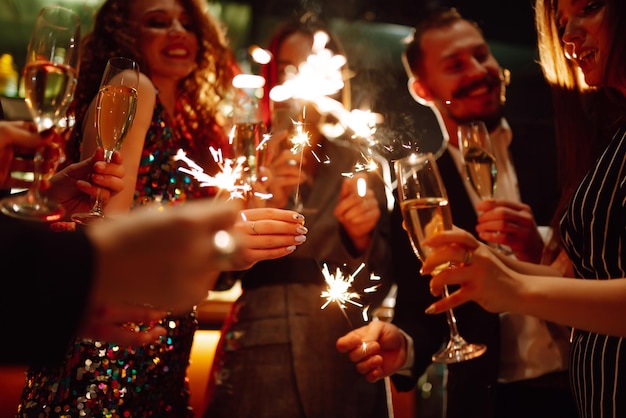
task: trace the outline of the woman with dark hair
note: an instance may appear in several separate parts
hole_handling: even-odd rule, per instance
[[[294,253],[281,259],[261,261],[241,275],[242,294],[235,303],[225,322],[210,376],[209,404],[204,416],[214,418],[272,417],[277,418],[382,418],[387,416],[388,408],[384,383],[369,384],[354,369],[350,361],[335,350],[334,341],[351,328],[366,322],[359,307],[347,304],[342,308],[333,303],[323,309],[322,292],[328,288],[322,273],[323,264],[327,264],[332,274],[340,267],[346,276],[358,271],[350,289],[361,295],[358,301],[372,315],[390,288],[389,216],[383,182],[375,173],[357,173],[349,179],[341,174],[354,172],[357,163],[362,160],[361,152],[345,138],[328,139],[320,124],[330,119],[312,103],[300,99],[289,102],[266,103],[267,120],[273,136],[270,142],[269,189],[273,196],[266,204],[278,208],[293,208],[300,203],[307,218],[307,241]],[[288,23],[278,29],[269,46],[274,60],[263,72],[267,80],[265,98],[274,86],[285,83],[288,73],[295,75],[313,51],[314,37],[319,30],[332,39],[330,32],[317,22],[305,20]],[[279,131],[289,129],[293,121],[301,122],[308,136],[308,144],[301,153],[293,153],[287,135]],[[367,187],[360,196],[357,192],[358,179],[366,180]],[[335,43],[326,43],[325,47],[336,54],[340,51]],[[364,289],[379,286],[374,293],[365,293]],[[381,279],[372,282],[372,273]],[[321,161],[315,159],[311,153],[318,155]],[[350,108],[344,99],[343,106]]]

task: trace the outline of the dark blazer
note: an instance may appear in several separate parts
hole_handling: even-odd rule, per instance
[[[87,297],[91,284],[94,265],[94,250],[86,235],[81,232],[51,232],[47,224],[29,223],[0,215],[0,263],[4,269],[0,276],[6,288],[0,292],[0,316],[5,319],[3,326],[3,336],[11,341],[0,341],[0,364],[37,365],[63,361],[67,345],[73,337],[86,307]],[[18,99],[3,98],[0,102],[0,120],[10,119],[1,105],[13,101],[21,103]],[[10,190],[0,190],[0,199],[10,195]]]
[[[449,333],[444,315],[428,315],[423,312],[435,299],[429,292],[429,277],[420,276],[419,271],[421,264],[413,252],[408,236],[402,228],[402,219],[400,209],[395,207],[392,218],[392,252],[394,260],[394,277],[398,286],[397,300],[393,322],[414,338],[415,358],[412,378],[396,375],[391,376],[398,390],[407,391],[414,387],[417,379],[431,363],[431,357],[447,340]],[[485,344],[489,347],[484,355],[476,359],[449,366],[447,389],[447,398],[456,400],[448,405],[448,417],[476,417],[485,418],[490,416],[489,408],[494,398],[494,385],[497,379],[500,348],[499,315],[489,313],[472,301],[455,309],[459,331],[466,341]],[[472,232],[476,223],[476,216],[457,169],[448,151],[445,151],[437,161],[448,195],[451,207],[453,221],[455,225]]]
[[[430,277],[420,276],[418,272],[421,265],[411,248],[409,240],[401,225],[402,219],[399,208],[395,208],[392,217],[392,252],[394,259],[394,277],[398,285],[394,322],[413,337],[415,348],[415,361],[412,378],[397,375],[391,376],[395,385],[400,391],[407,391],[414,387],[416,380],[431,362],[431,356],[449,338],[445,315],[426,315],[423,310],[435,300],[430,294],[428,284]],[[447,385],[447,418],[488,418],[494,415],[497,377],[499,370],[500,348],[500,325],[498,315],[487,312],[475,303],[471,302],[455,308],[458,328],[462,336],[469,342],[486,344],[488,348],[484,355],[476,359],[448,366]],[[515,137],[511,146],[511,155],[516,169],[522,201],[532,206],[538,225],[548,225],[558,199],[558,194],[553,133],[549,124],[514,119],[508,120]],[[437,161],[448,193],[454,224],[475,234],[476,215],[461,178],[450,154],[447,149]]]
[[[48,225],[34,224],[20,221],[0,215],[0,258],[4,269],[1,275],[5,288],[0,294],[0,316],[6,319],[3,324],[3,337],[10,340],[0,343],[0,363],[5,364],[39,365],[62,361],[65,355],[67,344],[73,337],[82,317],[91,283],[94,263],[93,247],[85,234],[80,232],[53,232],[46,229]]]

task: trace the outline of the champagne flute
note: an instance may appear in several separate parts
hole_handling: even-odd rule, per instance
[[[51,165],[46,160],[46,152],[52,148],[58,157],[62,147],[54,142],[55,128],[64,117],[73,97],[77,80],[79,60],[80,28],[80,18],[72,10],[55,5],[42,8],[37,16],[28,47],[23,75],[26,104],[41,136],[46,140],[44,145],[38,148],[35,153],[32,185],[25,194],[6,198],[0,204],[0,210],[5,214],[19,219],[35,221],[59,221],[64,214],[63,206],[41,194],[41,183],[55,173],[60,157]]]
[[[96,107],[95,124],[97,132],[97,144],[105,149],[105,161],[110,163],[114,151],[119,150],[132,124],[135,115],[139,77],[139,66],[134,60],[122,57],[112,57],[108,61],[101,80],[101,84],[96,100]],[[98,188],[94,204],[89,212],[72,214],[72,220],[79,224],[87,224],[104,218],[102,202]]]
[[[458,146],[462,156],[466,174],[472,187],[481,199],[493,198],[496,189],[497,171],[495,161],[495,155],[488,131],[483,121],[473,121],[458,126]]]
[[[409,237],[416,256],[423,261],[431,250],[421,244],[423,240],[441,231],[452,229],[452,218],[446,191],[433,154],[412,154],[394,162],[397,181],[397,190],[403,217],[404,225]],[[450,332],[450,336],[447,346],[432,356],[432,361],[440,363],[454,363],[472,359],[482,355],[486,350],[486,345],[468,343],[459,333],[453,311],[449,309],[446,313]],[[434,269],[433,275],[450,266],[448,262]],[[448,288],[444,286],[444,295],[448,297]]]
[[[458,146],[461,153],[466,174],[470,184],[481,200],[492,198],[494,197],[497,185],[497,171],[495,154],[488,130],[483,121],[473,121],[459,125],[457,130],[458,136]],[[505,254],[510,254],[511,250],[505,245],[489,243],[492,247]]]

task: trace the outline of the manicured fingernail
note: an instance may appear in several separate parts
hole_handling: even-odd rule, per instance
[[[296,231],[301,234],[305,234],[308,233],[308,228],[307,228],[303,226],[298,226]]]
[[[434,305],[430,305],[430,306],[426,308],[425,313],[428,314],[433,314],[435,313],[435,309]]]
[[[304,224],[305,218],[303,215],[298,213],[299,214],[294,214],[293,217],[294,219],[299,220]]]
[[[304,235],[300,235],[295,237],[295,241],[301,243],[301,242],[305,242],[306,240],[306,236]]]
[[[288,252],[292,252],[295,251],[296,247],[296,246],[293,245],[291,246],[286,247],[286,249]]]

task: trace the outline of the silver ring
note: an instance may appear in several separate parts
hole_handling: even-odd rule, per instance
[[[251,228],[253,232],[255,235],[259,235],[260,234],[256,231],[255,227],[255,223],[257,222],[253,221],[251,223]]]
[[[463,262],[463,265],[470,265],[472,261],[473,255],[473,251],[469,250],[471,249],[466,249]]]

